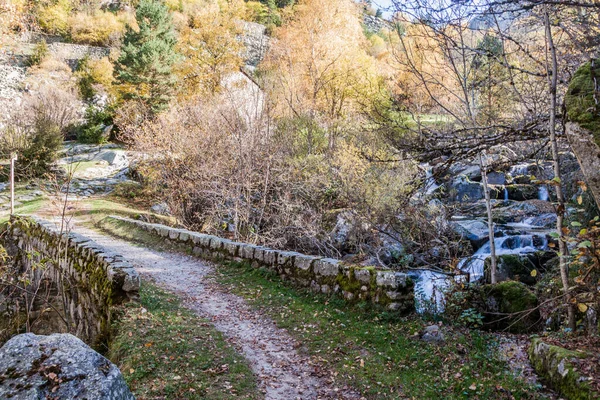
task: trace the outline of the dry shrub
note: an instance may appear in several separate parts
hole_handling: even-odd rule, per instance
[[[36,66],[29,69],[26,78],[25,83],[30,91],[34,92],[39,90],[45,86],[52,86],[64,88],[69,88],[74,87],[73,77],[71,68],[63,61],[57,59],[50,56],[47,56]]]
[[[123,19],[113,13],[104,11],[97,11],[91,14],[80,12],[76,14],[69,19],[70,31],[71,38],[74,42],[99,46],[109,46],[117,44],[125,31],[125,23]]]
[[[81,118],[81,109],[78,107],[79,101],[74,88],[62,88],[52,85],[48,85],[41,88],[35,93],[27,97],[23,103],[22,119],[26,121],[28,125],[32,125],[36,121],[41,119],[49,121],[59,129],[63,133],[72,125],[78,122]]]
[[[133,144],[136,149],[150,155],[139,167],[140,173],[159,198],[167,202],[172,212],[188,227],[244,241],[332,256],[340,256],[341,252],[361,251],[363,242],[372,241],[376,231],[373,227],[386,218],[382,214],[396,215],[410,169],[405,167],[394,170],[366,162],[357,147],[348,142],[332,154],[312,154],[297,156],[290,153],[290,142],[274,130],[273,120],[259,100],[254,115],[242,109],[231,94],[227,92],[216,96],[180,104],[153,119],[139,117],[145,113],[138,103],[127,103],[117,114],[115,121],[121,131],[121,139]],[[331,235],[339,209],[355,209],[360,228],[353,233],[354,247],[348,250]]]
[[[250,120],[239,116],[224,94],[207,102],[193,102],[175,107],[155,120],[147,120],[139,124],[135,116],[138,105],[127,106],[128,112],[119,112],[116,119],[125,140],[135,143],[138,149],[153,155],[141,168],[142,174],[185,225],[195,229],[222,234],[230,233],[235,239],[281,247],[294,247],[308,251],[318,251],[322,246],[320,237],[321,214],[317,208],[319,191],[312,191],[285,161],[280,143],[274,142],[270,116],[261,111],[256,119]],[[327,248],[322,248],[320,252],[327,253]]]

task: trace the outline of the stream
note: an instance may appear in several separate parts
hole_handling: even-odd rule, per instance
[[[493,210],[506,210],[502,218],[494,217],[494,224],[496,256],[511,255],[521,256],[540,251],[549,251],[548,240],[555,218],[554,213],[540,212],[540,208],[547,210],[550,206],[548,188],[544,185],[525,184],[513,185],[508,184],[528,174],[532,167],[526,164],[513,166],[504,176],[502,185],[489,185],[498,191],[498,199],[492,200]],[[445,306],[445,292],[456,283],[467,283],[485,282],[485,265],[491,254],[491,247],[487,232],[487,226],[483,227],[487,222],[486,214],[477,213],[473,215],[454,215],[451,219],[453,224],[471,227],[476,225],[479,229],[480,246],[474,245],[475,253],[460,260],[457,265],[458,273],[446,273],[423,269],[412,270],[407,273],[415,283],[415,305],[418,312],[443,313]],[[429,169],[425,169],[426,173],[426,183],[422,193],[428,196],[432,195],[441,185],[435,182]],[[467,200],[463,203],[477,204],[482,203],[483,199],[474,199],[474,201]],[[474,185],[482,185],[477,182],[468,181],[472,193]],[[537,196],[529,200],[523,200],[523,196]],[[524,191],[515,194],[515,186]],[[509,193],[509,186],[514,194]]]

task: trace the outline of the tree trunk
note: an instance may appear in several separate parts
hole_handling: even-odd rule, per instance
[[[490,274],[491,284],[497,284],[497,266],[496,251],[494,237],[494,227],[491,203],[491,199],[490,192],[488,184],[486,167],[483,160],[483,156],[481,152],[479,156],[481,175],[482,173],[482,182],[484,190],[485,201],[486,205],[488,226],[488,234],[490,246],[491,260],[491,269]]]
[[[557,199],[557,208],[556,206],[557,220],[556,227],[559,238],[559,260],[561,280],[567,303],[568,323],[568,327],[574,332],[576,327],[574,306],[571,301],[571,297],[569,289],[569,280],[567,258],[567,246],[564,233],[562,229],[565,211],[565,203],[560,176],[560,164],[556,132],[557,85],[558,65],[557,57],[551,30],[548,6],[546,6],[544,13],[544,21],[546,33],[546,38],[550,55],[550,68],[547,72],[549,80],[550,108],[549,131],[553,162],[554,175],[558,182],[555,186]]]

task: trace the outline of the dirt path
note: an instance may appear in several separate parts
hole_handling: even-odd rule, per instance
[[[261,391],[265,394],[265,399],[279,400],[298,399],[361,399],[360,395],[346,388],[337,387],[327,379],[316,365],[312,364],[310,358],[301,355],[295,350],[300,346],[286,331],[278,328],[274,322],[249,307],[241,297],[226,292],[209,277],[215,266],[209,263],[180,254],[158,252],[117,239],[77,225],[74,230],[110,250],[120,254],[134,265],[143,278],[150,278],[164,288],[179,295],[183,300],[185,305],[203,317],[212,321],[215,327],[225,335],[233,345],[243,353],[257,377]]]

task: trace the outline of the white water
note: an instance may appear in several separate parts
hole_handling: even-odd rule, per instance
[[[506,187],[504,187],[504,202],[507,203],[509,199],[509,195],[508,191]]]
[[[424,270],[413,271],[409,274],[415,281],[415,289],[416,307],[418,312],[426,312],[428,303],[438,312],[443,312],[445,300],[444,293],[453,281],[461,276],[452,277],[448,275]],[[515,254],[525,254],[534,252],[538,250],[547,248],[547,238],[543,235],[537,237],[540,242],[536,247],[534,243],[534,235],[526,234],[525,235],[505,236],[494,239],[496,255]],[[461,271],[469,275],[469,282],[476,282],[482,279],[484,275],[485,260],[491,255],[491,248],[489,240],[473,256],[463,259],[459,262],[458,267]]]
[[[549,195],[547,187],[545,185],[541,185],[538,189],[538,198],[539,200],[548,201],[549,199]]]
[[[519,164],[511,167],[510,171],[510,175],[514,177],[524,175],[528,175],[528,170],[529,164]]]
[[[434,193],[441,185],[437,184],[434,177],[433,178],[432,170],[433,168],[427,164],[424,165],[426,174],[425,183],[426,195],[430,195]]]

